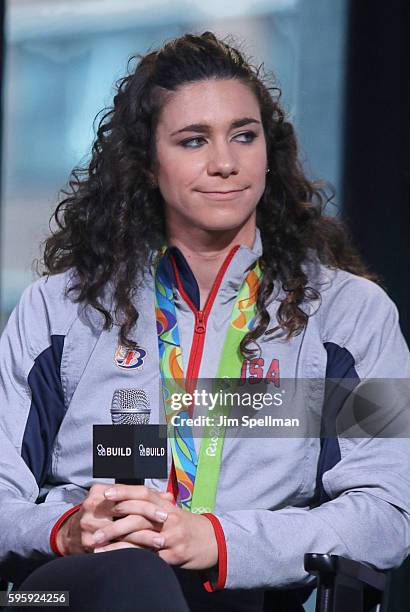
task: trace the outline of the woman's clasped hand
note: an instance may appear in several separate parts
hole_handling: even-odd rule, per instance
[[[71,515],[58,531],[57,544],[63,555],[91,552],[99,553],[124,548],[144,548],[153,550],[166,562],[183,568],[200,570],[213,567],[218,562],[218,551],[213,525],[205,516],[191,513],[174,505],[172,492],[160,492],[145,486],[119,484],[115,485],[96,484],[91,487],[88,495],[78,512]]]

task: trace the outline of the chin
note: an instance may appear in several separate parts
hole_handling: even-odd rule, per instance
[[[235,230],[240,230],[248,219],[233,220],[221,219],[220,221],[213,219],[212,220],[208,219],[207,221],[203,223],[193,222],[192,225],[197,227],[205,231],[212,232],[231,232]]]
[[[248,211],[234,211],[222,210],[218,211],[214,209],[207,209],[203,210],[201,215],[191,220],[192,225],[196,226],[208,231],[231,231],[237,229],[241,229],[251,218],[255,212],[255,208],[253,208]]]

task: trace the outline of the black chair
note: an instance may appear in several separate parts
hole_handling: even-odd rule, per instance
[[[365,564],[354,561],[341,556],[326,554],[307,553],[304,557],[304,566],[306,571],[316,576],[317,580],[317,587],[316,612],[381,612],[381,606],[386,604],[384,596],[387,584],[387,576],[385,572],[376,570]]]
[[[387,573],[376,570],[362,563],[356,562],[341,556],[326,554],[307,553],[304,557],[304,564],[305,570],[317,578],[316,612],[381,612],[381,608],[387,583]],[[8,586],[7,582],[0,580],[0,591],[6,591]]]
[[[387,586],[391,572],[384,572],[375,569],[366,564],[351,560],[341,556],[329,554],[307,553],[304,557],[304,567],[306,571],[316,577],[316,585],[317,591],[315,612],[387,612]],[[305,593],[299,601],[305,601],[315,586],[300,589]],[[0,577],[0,591],[6,591],[10,585]],[[272,608],[267,596],[265,603],[265,610],[270,612]]]

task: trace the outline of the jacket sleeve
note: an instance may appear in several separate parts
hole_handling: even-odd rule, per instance
[[[308,583],[312,578],[303,569],[303,554],[310,552],[338,554],[385,569],[400,565],[410,551],[410,439],[405,437],[382,437],[380,430],[375,436],[339,438],[341,460],[323,475],[323,484],[330,501],[312,509],[286,507],[272,511],[263,509],[239,510],[217,513],[212,520],[218,544],[219,556],[218,576],[205,586],[209,589],[231,588],[289,587]],[[361,280],[357,288],[342,291],[338,298],[338,308],[331,304],[329,312],[337,313],[338,321],[333,325],[331,315],[325,317],[324,340],[332,340],[347,348],[355,357],[361,381],[373,378],[382,378],[394,385],[394,379],[401,379],[401,416],[409,426],[409,394],[404,392],[410,378],[410,362],[409,353],[400,331],[396,307],[382,290],[369,281]]]
[[[59,350],[61,354],[64,337],[64,327],[52,329],[50,311],[57,306],[62,313],[64,304],[55,296],[56,303],[51,305],[45,279],[40,279],[25,291],[19,304],[13,312],[0,340],[0,576],[13,582],[20,580],[37,566],[55,556],[50,544],[50,534],[58,518],[85,498],[87,491],[72,484],[49,487],[47,481],[54,438],[65,412],[64,396],[59,375]]]

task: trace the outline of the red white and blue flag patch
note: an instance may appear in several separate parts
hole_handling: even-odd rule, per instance
[[[135,349],[130,349],[121,345],[119,345],[116,350],[114,358],[114,361],[117,366],[122,369],[135,369],[139,370],[143,368],[145,358],[147,354],[146,350],[140,347]]]

